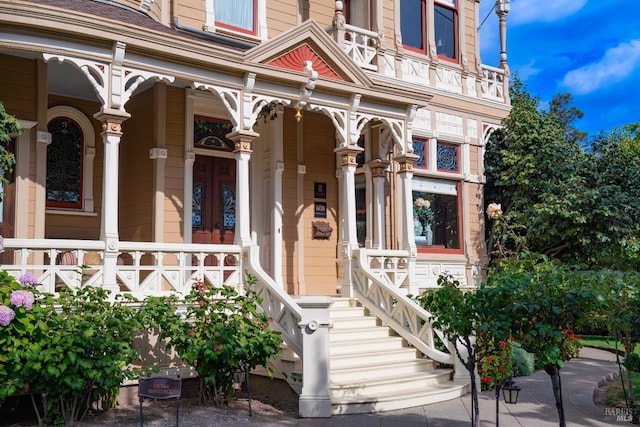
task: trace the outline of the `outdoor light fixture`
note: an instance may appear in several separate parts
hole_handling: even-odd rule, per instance
[[[510,10],[510,0],[496,0],[495,6],[496,13],[503,12],[507,12],[507,14]]]
[[[499,404],[500,390],[502,389],[504,401],[508,404],[516,404],[518,399],[519,391],[520,393],[521,388],[516,385],[511,376],[502,379],[496,383],[495,387],[496,407],[496,427],[500,426],[499,425]]]
[[[249,367],[246,363],[241,362],[236,369],[232,370],[233,378],[234,382],[238,384],[245,384],[248,398],[248,402],[249,416],[252,417],[251,398],[249,384]]]

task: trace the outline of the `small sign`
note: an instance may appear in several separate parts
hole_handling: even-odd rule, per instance
[[[139,381],[138,396],[155,399],[159,399],[180,398],[181,394],[181,381],[182,380],[168,377],[154,377],[150,378],[140,378]]]
[[[326,183],[320,183],[316,182],[314,185],[314,197],[317,198],[322,199],[326,199],[327,196],[326,191]]]
[[[314,213],[314,217],[317,218],[326,218],[327,216],[327,210],[326,203],[324,202],[315,202]]]

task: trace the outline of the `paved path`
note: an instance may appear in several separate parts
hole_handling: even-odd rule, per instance
[[[565,416],[568,426],[573,427],[630,425],[605,416],[604,411],[596,406],[593,401],[593,395],[597,383],[607,376],[617,372],[614,354],[600,350],[586,348],[581,351],[581,358],[570,360],[561,371],[561,377]],[[470,426],[470,393],[460,398],[445,402],[401,410],[372,414],[335,416],[328,419],[303,419],[274,421],[273,423],[251,422],[242,425],[258,425],[272,427],[280,426],[349,427],[463,427]],[[499,425],[506,427],[545,427],[558,425],[558,417],[552,393],[550,377],[542,370],[530,376],[517,378],[516,383],[522,388],[517,405],[508,405],[501,401],[499,407]],[[494,391],[490,391],[479,394],[481,426],[496,425],[496,403]]]

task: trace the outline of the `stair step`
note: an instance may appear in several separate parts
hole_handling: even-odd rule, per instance
[[[380,365],[378,371],[384,370],[389,363],[396,363],[409,362],[415,360],[419,355],[416,349],[407,347],[393,348],[393,347],[388,350],[375,352],[355,354],[354,353],[339,355],[335,355],[331,354],[330,359],[330,365],[331,369],[356,368],[365,363],[369,365]]]
[[[330,311],[330,318],[335,321],[337,320],[358,317],[363,317],[368,315],[363,307],[340,307],[336,308],[332,308]]]
[[[433,386],[446,383],[450,381],[453,370],[449,369],[437,369],[429,372],[417,373],[406,375],[387,375],[366,380],[337,382],[332,379],[331,386],[331,398],[335,400],[356,396],[375,396],[401,390],[418,389],[422,390],[427,389]]]
[[[333,303],[330,307],[330,311],[336,308],[355,307],[362,307],[362,305],[356,300],[352,298],[335,298],[333,299]]]
[[[403,338],[399,336],[383,336],[379,338],[371,338],[366,340],[358,339],[339,341],[331,341],[331,356],[346,355],[352,354],[360,357],[371,352],[381,351],[385,351],[391,348],[400,348],[403,344]]]
[[[332,318],[333,326],[333,330],[352,329],[359,329],[365,327],[379,326],[377,318],[373,316],[358,316],[360,317],[336,318]]]
[[[332,347],[334,343],[346,342],[353,342],[356,340],[360,341],[362,340],[383,338],[392,336],[390,331],[388,328],[376,326],[367,326],[369,327],[357,328],[340,328],[331,330],[329,338]]]
[[[342,384],[347,381],[361,381],[369,379],[374,379],[380,377],[381,373],[381,366],[378,364],[361,363],[360,365],[343,368],[336,368],[332,366],[330,372],[330,378],[337,383]],[[390,372],[397,376],[410,375],[434,371],[433,361],[429,359],[416,359],[412,360],[399,362],[392,362],[386,363],[384,367],[385,371]]]
[[[396,390],[391,392],[369,396],[355,396],[340,398],[339,401],[332,402],[332,414],[336,415],[347,414],[379,412],[424,405],[453,399],[464,395],[467,391],[467,386],[450,382],[445,384],[436,384],[431,386],[427,389],[422,388],[405,390],[400,391]]]

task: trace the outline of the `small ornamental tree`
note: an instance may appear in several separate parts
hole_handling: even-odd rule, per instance
[[[508,328],[522,348],[535,356],[536,368],[545,370],[550,377],[561,426],[566,426],[561,392],[560,371],[566,361],[576,356],[580,346],[575,332],[599,307],[603,300],[601,294],[584,275],[573,272],[549,261],[544,257],[528,257],[502,262],[499,271],[489,274],[486,290],[486,297],[493,303],[493,312],[498,313],[503,321],[508,319]]]
[[[197,282],[182,301],[175,295],[164,297],[150,297],[146,299],[145,315],[148,326],[158,328],[160,338],[168,340],[167,349],[173,348],[181,359],[190,365],[197,371],[200,381],[200,403],[212,402],[219,406],[226,404],[233,393],[233,371],[243,364],[250,369],[260,365],[268,368],[269,361],[280,352],[281,336],[268,327],[269,318],[266,313],[258,311],[259,297],[250,289],[242,296],[233,287],[207,287]],[[256,280],[252,277],[248,276],[249,286]],[[183,314],[180,307],[185,307]]]
[[[456,348],[456,356],[467,370],[470,375],[472,407],[472,426],[479,426],[479,419],[478,385],[476,381],[476,368],[481,360],[487,363],[487,368],[491,370],[495,369],[497,375],[504,374],[503,377],[483,381],[492,383],[509,375],[506,368],[501,372],[499,364],[487,359],[492,357],[495,353],[495,346],[505,347],[509,335],[504,326],[508,326],[507,322],[491,317],[496,314],[491,305],[491,301],[487,300],[484,288],[473,291],[465,292],[460,289],[460,283],[450,275],[441,275],[438,280],[439,288],[427,291],[415,298],[420,305],[434,315],[433,324],[434,328],[441,330],[449,341]],[[491,378],[485,374],[482,378]],[[482,339],[476,340],[481,335]]]
[[[623,344],[625,353],[626,378],[629,390],[628,397],[628,404],[632,411],[632,424],[640,424],[640,419],[634,393],[634,386],[631,376],[632,367],[640,365],[635,359],[638,355],[632,351],[640,341],[640,274],[636,272],[622,272],[606,271],[592,274],[594,285],[602,286],[606,301],[603,307],[603,314],[607,317],[610,334]]]

